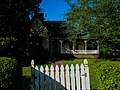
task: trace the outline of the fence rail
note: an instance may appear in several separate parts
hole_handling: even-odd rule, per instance
[[[58,66],[59,65],[53,66],[54,65],[48,66],[47,64],[44,68],[42,65],[39,67],[36,65],[34,65],[34,60],[31,61],[31,90],[90,90],[90,85],[89,70],[88,63],[86,59],[85,59],[83,63],[81,63],[81,65],[76,64],[75,67],[72,63],[70,66],[66,65],[62,65]]]
[[[99,50],[62,50],[62,52],[60,53],[65,54],[99,54]]]

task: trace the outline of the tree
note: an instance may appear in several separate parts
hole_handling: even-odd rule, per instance
[[[99,42],[102,53],[104,53],[104,55],[108,54],[112,54],[112,50],[113,51],[116,49],[120,49],[115,46],[118,46],[120,43],[120,25],[119,27],[120,21],[119,23],[120,17],[120,8],[119,4],[120,4],[119,0],[106,0],[108,1],[102,0],[78,0],[74,3],[71,3],[71,0],[66,0],[71,7],[70,11],[66,14],[65,14],[68,19],[66,23],[65,24],[67,27],[66,33],[68,37],[72,34],[74,39],[75,39],[80,35],[81,37],[82,33],[80,32],[84,32],[84,34],[88,34],[89,35],[89,39],[92,38],[99,40]],[[73,34],[71,33],[72,31],[73,33]],[[76,31],[78,32],[75,32]]]
[[[9,36],[13,35],[11,36],[16,35],[17,37],[16,33],[17,33],[16,31],[27,29],[29,25],[29,15],[32,13],[36,13],[40,11],[39,5],[40,7],[41,0],[3,0],[1,1],[0,2],[0,28],[1,28],[0,32],[0,36],[5,37],[11,37]],[[14,31],[15,34],[14,35],[12,31]]]
[[[65,14],[66,18],[67,18],[67,22],[65,22],[65,26],[67,27],[67,31],[66,29],[65,34],[67,34],[69,41],[70,41],[76,40],[76,38],[79,38],[77,37],[82,36],[86,34],[86,30],[87,30],[90,24],[91,19],[92,15],[90,11],[91,11],[92,7],[91,6],[92,2],[87,0],[78,0],[74,3],[71,2],[71,0],[66,0],[66,1],[70,6],[71,7],[69,12]]]
[[[4,41],[0,41],[1,44],[0,45],[1,48],[3,49],[2,51],[7,53],[8,54],[10,50],[10,53],[14,52],[14,55],[19,53],[19,55],[24,54],[25,49],[26,51],[27,44],[27,40],[29,37],[30,31],[29,27],[31,23],[30,22],[29,15],[31,14],[40,12],[41,8],[40,10],[40,4],[42,0],[1,0],[0,3],[0,30],[1,28],[0,32],[0,36],[1,40],[2,40]],[[7,44],[5,42],[6,38],[9,43],[9,45]],[[5,44],[7,45],[7,47],[6,46],[4,50],[2,47],[4,47],[5,45]],[[1,42],[4,42],[4,43],[3,45]],[[5,50],[6,48],[8,50]],[[4,57],[6,55],[5,53]],[[2,52],[1,55],[3,54]]]
[[[94,16],[95,18],[94,23],[92,23],[91,27],[88,29],[90,36],[91,37],[99,40],[99,43],[101,48],[101,52],[105,55],[109,55],[113,54],[114,50],[116,53],[116,50],[120,48],[116,47],[117,46],[120,44],[120,25],[119,27],[120,21],[119,22],[120,18],[120,5],[119,7],[120,2],[117,0],[106,0],[108,1],[100,0],[102,1],[97,0],[99,1],[98,5],[97,3],[93,9]]]

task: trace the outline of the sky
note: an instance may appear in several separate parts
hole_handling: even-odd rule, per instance
[[[63,0],[42,0],[42,4],[41,2],[40,6],[43,10],[41,11],[44,12],[45,16],[45,20],[54,21],[56,20],[57,21],[61,20],[62,21],[66,20],[65,19],[64,15],[62,14],[66,14],[64,13],[68,12],[69,8],[69,5]]]

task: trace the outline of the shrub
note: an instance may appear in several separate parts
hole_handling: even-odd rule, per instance
[[[22,72],[20,67],[17,61],[17,60],[10,58],[4,57],[0,57],[0,89],[5,90],[20,90],[22,78]]]
[[[120,62],[113,62],[107,61],[105,62],[100,63],[99,68],[98,66],[97,72],[98,82],[99,80],[98,84],[99,88],[98,86],[99,90],[119,90],[120,88],[120,66],[119,68]]]

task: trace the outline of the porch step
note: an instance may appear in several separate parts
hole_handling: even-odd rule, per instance
[[[78,55],[74,54],[74,57],[82,59],[88,58],[86,59],[92,59],[99,58],[99,55],[95,55],[94,53],[94,55],[90,54],[85,55],[84,53],[84,55],[80,54],[76,54]]]

